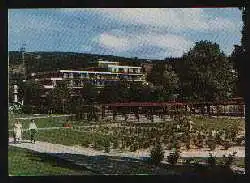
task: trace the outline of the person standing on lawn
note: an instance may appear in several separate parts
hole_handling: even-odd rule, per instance
[[[17,120],[14,125],[13,131],[14,133],[14,143],[21,143],[22,137],[22,125],[19,120]]]
[[[29,129],[30,133],[31,143],[35,143],[37,131],[37,127],[34,121],[34,119],[32,119],[30,124],[29,125]]]

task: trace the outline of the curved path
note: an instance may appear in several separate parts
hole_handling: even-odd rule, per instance
[[[53,144],[51,143],[38,141],[34,144],[30,143],[28,140],[24,140],[21,144],[13,144],[13,138],[9,138],[9,145],[17,147],[31,150],[42,153],[47,153],[51,155],[71,162],[77,165],[83,166],[89,170],[95,173],[102,174],[113,174],[113,172],[119,172],[118,169],[122,169],[122,172],[130,172],[132,167],[133,168],[137,169],[140,163],[139,163],[138,159],[141,159],[149,157],[150,151],[125,152],[113,151],[113,150],[109,153],[103,153],[105,152],[95,150],[91,148],[86,148],[78,146],[68,146],[60,144]],[[235,151],[237,152],[236,157],[245,157],[245,147],[232,147],[228,151],[222,150],[218,150],[213,153],[216,157],[221,157],[225,154],[231,153]],[[209,157],[208,151],[193,151],[184,152],[186,151],[181,152],[181,157]],[[232,167],[236,171],[245,172],[244,168]],[[166,158],[171,151],[165,151],[165,156]],[[164,175],[166,173],[170,170],[162,169]],[[143,164],[139,166],[145,169],[147,165]],[[159,170],[153,168],[152,170],[157,171]],[[163,163],[167,163],[164,160]]]
[[[106,153],[90,148],[86,148],[78,146],[68,146],[60,144],[54,144],[46,142],[37,141],[36,144],[29,143],[29,141],[24,139],[24,143],[18,144],[14,144],[13,142],[13,138],[9,138],[9,145],[12,145],[17,147],[24,148],[32,150],[43,153],[67,153],[82,154],[90,156],[100,155],[113,156],[118,156],[129,157],[134,158],[149,157],[150,151],[148,150],[139,150],[135,152],[127,152],[111,151],[110,153]],[[219,150],[211,151],[212,154],[217,157],[223,157],[224,153],[226,155],[235,151],[237,152],[236,157],[245,157],[245,147],[232,147],[227,150]],[[205,150],[199,150],[181,151],[181,157],[209,157],[209,151]],[[166,150],[165,150],[165,157],[169,155],[168,154],[172,151]]]

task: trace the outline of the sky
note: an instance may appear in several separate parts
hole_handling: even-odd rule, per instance
[[[217,43],[226,55],[230,55],[236,43],[240,46],[242,23],[241,11],[237,8],[132,8],[86,8],[82,9],[78,8],[69,8],[63,9],[57,8],[55,9],[9,9],[8,14],[8,51],[15,51],[20,50],[20,47],[25,44],[26,51],[57,51],[86,53],[106,55],[112,55],[128,57],[135,57],[149,59],[163,59],[167,57],[179,57],[192,48],[197,41],[206,40]]]

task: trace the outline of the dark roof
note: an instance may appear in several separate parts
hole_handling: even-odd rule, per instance
[[[244,103],[244,102],[243,98],[237,98],[237,101],[236,98],[231,98],[233,99],[225,101],[211,102],[176,102],[172,101],[166,102],[135,102],[119,103],[115,103],[105,104],[106,106],[117,107],[155,107],[160,106],[158,107],[165,106],[182,106],[190,104],[193,105],[229,105],[243,105]]]
[[[127,103],[117,103],[105,104],[106,106],[121,107],[139,107],[143,106],[146,107],[146,106],[150,107],[153,106],[151,107],[156,106],[165,106],[170,105],[181,106],[185,105],[184,103],[170,102],[129,102]]]

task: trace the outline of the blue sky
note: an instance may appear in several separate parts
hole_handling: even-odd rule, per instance
[[[86,53],[112,55],[153,59],[163,59],[167,57],[178,57],[192,48],[196,41],[207,40],[218,43],[223,51],[227,55],[231,54],[234,44],[240,44],[242,23],[241,12],[236,8],[197,8],[193,9],[189,8],[167,9],[149,9],[145,8],[131,9],[127,8],[121,9],[100,9],[84,9],[70,8],[68,9],[10,9],[8,17],[8,48],[10,51],[19,50],[23,43],[26,43],[26,51],[65,51]]]

